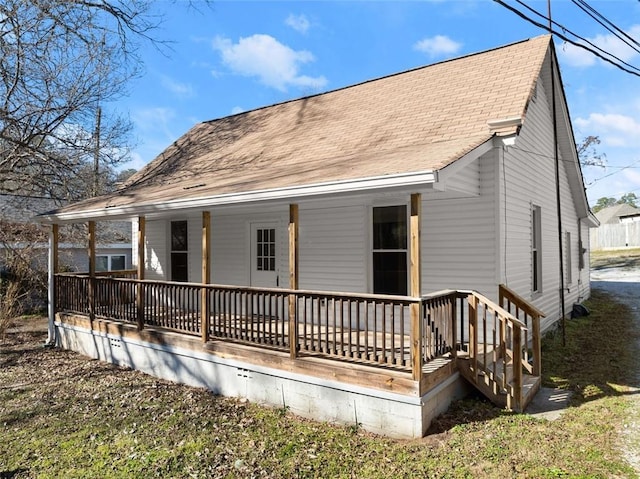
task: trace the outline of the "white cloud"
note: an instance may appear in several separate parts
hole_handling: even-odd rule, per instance
[[[119,169],[123,170],[131,168],[139,170],[147,164],[151,159],[144,159],[140,154],[136,152],[132,152],[130,155],[130,161],[126,162],[125,164],[121,165]]]
[[[293,14],[289,14],[285,21],[286,25],[303,34],[307,33],[307,32],[310,27],[310,22],[304,14],[297,15]]]
[[[461,49],[462,44],[442,35],[437,35],[433,37],[423,39],[414,44],[413,48],[418,51],[425,53],[431,58],[455,54]]]
[[[232,108],[231,113],[232,115],[239,114],[245,112],[245,109],[239,106],[236,106]]]
[[[591,113],[588,118],[577,118],[575,122],[583,131],[590,131],[599,136],[603,143],[609,146],[616,147],[640,146],[640,123],[633,117],[621,114],[611,113]]]
[[[638,52],[617,37],[612,34],[607,35],[599,35],[586,39],[597,47],[626,62],[629,62],[638,56]],[[584,49],[565,42],[559,50],[561,56],[568,65],[578,67],[587,67],[595,64],[599,61],[596,56]],[[625,33],[631,37],[636,39],[640,39],[640,25],[632,25]],[[593,49],[593,45],[585,44],[589,48]]]
[[[183,98],[189,98],[195,95],[193,88],[190,84],[181,83],[165,75],[161,75],[161,85],[166,89],[177,96]]]
[[[224,64],[237,74],[250,77],[256,77],[264,84],[282,91],[286,91],[288,86],[304,88],[320,89],[326,85],[327,81],[324,76],[312,77],[300,74],[300,67],[304,64],[316,60],[310,52],[304,50],[296,51],[281,43],[271,36],[263,34],[256,34],[246,38],[241,38],[235,45],[231,40],[221,37],[216,37],[213,42],[213,48],[220,52]]]

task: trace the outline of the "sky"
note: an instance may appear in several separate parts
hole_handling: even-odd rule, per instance
[[[545,32],[491,0],[357,1],[215,1],[209,6],[194,0],[195,8],[189,8],[186,0],[162,1],[154,5],[165,20],[153,36],[168,42],[169,48],[159,48],[143,41],[138,52],[144,64],[143,74],[129,85],[127,95],[107,108],[129,116],[134,126],[132,160],[125,168],[141,168],[197,123],[281,102],[327,91],[541,35]],[[556,38],[556,47],[576,142],[581,142],[586,136],[597,136],[600,140],[597,151],[605,156],[606,165],[583,168],[587,195],[591,206],[601,197],[618,197],[633,191],[640,197],[640,79]],[[555,21],[633,65],[640,65],[640,54],[612,38],[610,33],[576,7],[572,0],[551,0],[552,17]],[[640,0],[591,0],[589,4],[633,38],[640,41]],[[526,4],[546,14],[547,0],[526,0]]]

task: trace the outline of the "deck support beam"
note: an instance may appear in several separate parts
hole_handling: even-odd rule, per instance
[[[93,322],[95,318],[96,292],[96,283],[95,279],[96,275],[96,226],[95,221],[88,221],[88,248],[89,270],[89,312],[90,318]]]
[[[146,258],[145,246],[146,240],[145,236],[146,226],[146,218],[142,216],[138,217],[137,252],[137,274],[136,278],[139,280],[144,280],[145,272],[145,256]],[[136,289],[136,317],[138,330],[142,330],[144,326],[144,310],[145,306],[144,297],[144,291],[142,283],[138,283]]]
[[[299,286],[299,281],[298,277],[299,269],[299,244],[298,240],[299,228],[299,209],[297,204],[289,204],[289,224],[288,228],[289,238],[289,288],[293,290],[297,290]],[[294,360],[297,356],[298,338],[296,306],[296,298],[293,294],[289,296],[289,335],[290,357]]]
[[[55,302],[56,293],[55,286],[55,276],[59,271],[59,225],[54,223],[51,227],[49,235],[48,275],[48,336],[46,345],[55,345],[55,325],[54,327],[56,309]]]
[[[410,288],[409,295],[415,298],[420,298],[422,293],[421,282],[421,202],[421,193],[411,193],[409,236],[410,236]],[[421,302],[415,302],[410,305],[411,335],[411,350],[412,376],[414,380],[420,380],[422,376],[423,357],[422,350],[422,340],[423,334],[421,316]]]
[[[211,215],[209,211],[202,211],[202,283],[206,285],[211,283]],[[209,339],[210,314],[210,310],[208,298],[208,289],[203,287],[201,290],[201,334],[203,343],[206,343]]]

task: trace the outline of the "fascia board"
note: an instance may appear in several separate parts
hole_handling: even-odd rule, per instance
[[[37,217],[41,223],[64,223],[94,219],[102,219],[143,216],[159,212],[163,212],[263,202],[267,201],[290,200],[318,196],[326,196],[349,193],[357,193],[380,189],[417,186],[436,183],[438,179],[438,172],[433,170],[418,172],[406,173],[350,180],[255,191],[216,195],[199,198],[179,199],[160,203],[148,204],[139,206],[134,204],[121,207],[104,208],[57,214],[44,214]]]

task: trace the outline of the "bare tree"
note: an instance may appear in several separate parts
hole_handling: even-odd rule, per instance
[[[582,166],[591,166],[606,167],[606,154],[599,152],[596,146],[600,145],[601,141],[598,136],[586,136],[581,142],[576,145],[578,157]]]
[[[4,0],[0,4],[0,192],[61,196],[77,199],[67,184],[87,162],[93,159],[96,148],[95,128],[96,114],[100,105],[117,99],[124,93],[127,82],[140,73],[141,61],[136,54],[138,42],[148,38],[161,19],[151,13],[151,0],[130,0],[121,2],[114,0]],[[105,116],[100,124],[101,161],[111,166],[127,157],[129,124],[125,119]]]

